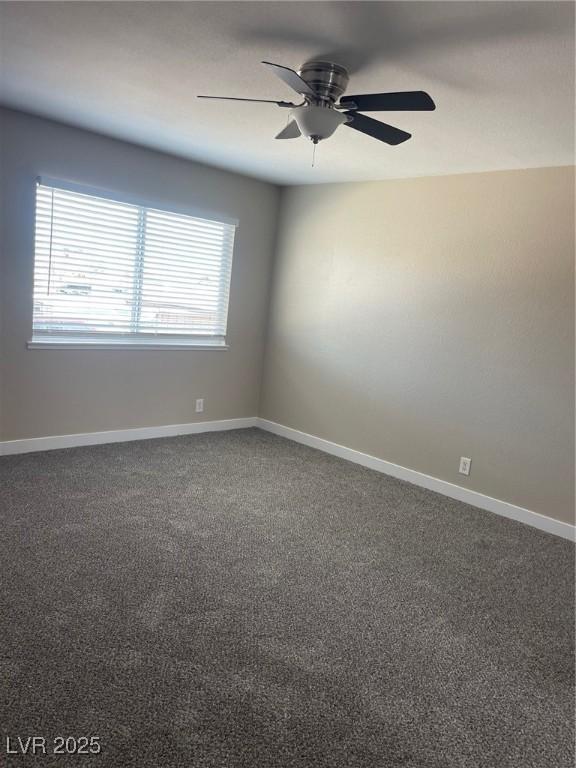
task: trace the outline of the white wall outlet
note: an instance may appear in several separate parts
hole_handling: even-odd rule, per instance
[[[196,413],[202,413],[204,410],[204,398],[200,398],[195,400],[195,409]]]
[[[470,474],[471,464],[471,459],[466,457],[461,457],[459,467],[459,473],[467,476]]]

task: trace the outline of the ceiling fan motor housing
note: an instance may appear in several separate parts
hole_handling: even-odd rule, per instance
[[[325,61],[309,61],[302,65],[298,73],[316,94],[316,98],[306,96],[307,100],[313,103],[320,105],[330,106],[334,104],[344,92],[348,84],[349,78],[347,71],[344,67],[334,63]]]

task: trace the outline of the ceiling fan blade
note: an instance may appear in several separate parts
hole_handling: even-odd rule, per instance
[[[344,124],[345,125],[377,139],[391,145],[397,145],[411,138],[411,134],[394,127],[353,111],[348,111],[344,113],[352,119]]]
[[[291,139],[300,137],[301,133],[299,128],[295,120],[291,120],[287,125],[275,138],[278,139]]]
[[[297,93],[308,96],[315,96],[315,94],[311,87],[300,77],[297,72],[289,68],[271,62],[261,61],[267,66],[272,67],[275,74]]]
[[[428,111],[435,110],[435,104],[431,97],[425,91],[408,91],[406,92],[396,92],[376,94],[352,95],[343,96],[340,100],[340,105],[350,109],[356,109],[364,111]]]
[[[271,103],[275,104],[281,107],[287,107],[292,108],[298,106],[292,102],[282,101],[278,101],[261,99],[245,98],[233,97],[211,96],[200,95],[196,98],[206,99],[227,100],[241,101],[246,102]]]

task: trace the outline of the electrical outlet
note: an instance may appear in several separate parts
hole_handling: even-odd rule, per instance
[[[202,413],[204,410],[204,398],[200,398],[195,400],[195,409],[196,413]]]
[[[471,464],[471,458],[461,457],[459,467],[459,473],[467,476],[470,474]]]

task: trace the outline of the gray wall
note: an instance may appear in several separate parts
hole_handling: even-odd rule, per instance
[[[1,321],[0,440],[251,416],[257,415],[270,262],[274,244],[279,191],[271,185],[5,109],[1,114],[0,189],[3,211],[0,269]],[[35,177],[42,174],[148,198],[152,204],[179,207],[194,206],[238,219],[230,299],[228,351],[111,351],[27,350],[26,343],[31,337]],[[205,412],[198,416],[194,411],[194,399],[205,397]]]
[[[263,417],[565,521],[573,517],[574,444],[574,173],[569,167],[370,183],[291,188],[284,191],[270,315],[261,412]],[[459,456],[472,457],[472,473],[468,479],[457,473]]]

